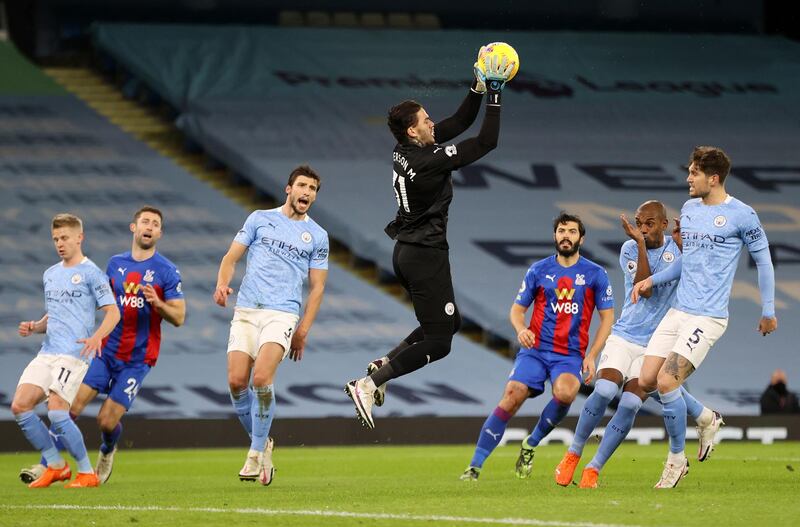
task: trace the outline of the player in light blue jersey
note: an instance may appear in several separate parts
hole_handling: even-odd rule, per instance
[[[46,333],[41,350],[23,371],[12,402],[11,409],[21,429],[31,444],[42,453],[47,462],[47,468],[42,475],[29,484],[29,488],[42,488],[71,478],[71,470],[57,449],[47,428],[33,409],[47,398],[48,416],[53,427],[78,465],[78,476],[65,486],[69,488],[96,487],[100,483],[90,463],[81,432],[69,416],[69,409],[93,357],[100,354],[103,339],[112,331],[120,318],[107,277],[94,263],[83,255],[81,245],[84,238],[81,219],[71,214],[58,214],[52,220],[52,235],[55,247],[62,261],[48,269],[43,277],[47,313],[39,321],[24,321],[19,324],[19,334],[24,338],[36,333]],[[96,309],[104,310],[104,318],[100,326],[93,332]]]
[[[688,462],[684,453],[686,425],[685,421],[686,405],[680,389],[685,380],[698,368],[713,345],[723,334],[728,324],[728,304],[734,275],[742,248],[745,244],[758,267],[758,280],[762,303],[762,315],[757,330],[765,336],[777,329],[774,301],[774,272],[766,236],[755,211],[749,206],[727,194],[723,183],[730,169],[730,159],[720,148],[703,146],[695,148],[691,156],[687,180],[691,199],[683,205],[680,223],[684,254],[676,264],[636,284],[631,295],[635,303],[644,292],[680,277],[673,305],[657,328],[648,345],[639,381],[640,386],[648,392],[657,388],[662,403],[665,423],[670,439],[670,452],[657,488],[674,488],[688,471]],[[713,418],[722,420],[716,412]]]
[[[680,253],[679,232],[675,232],[677,241],[664,235],[669,224],[665,206],[657,201],[648,201],[639,206],[635,216],[636,228],[630,225],[624,214],[620,218],[623,229],[630,239],[621,246],[619,262],[624,278],[626,298],[620,317],[614,325],[600,357],[598,376],[593,392],[584,403],[576,428],[574,439],[555,471],[555,483],[564,486],[571,484],[586,442],[602,418],[608,405],[615,397],[620,386],[624,388],[615,414],[607,426],[596,454],[583,470],[579,486],[583,488],[596,488],[600,470],[625,438],[632,427],[635,417],[648,395],[637,383],[648,341],[669,308],[675,295],[678,279],[672,280],[647,293],[647,300],[634,304],[629,297],[635,283],[674,264]],[[702,425],[711,426],[713,412],[699,403],[689,394],[685,393],[690,414]]]
[[[220,266],[214,299],[218,305],[225,307],[237,263],[247,251],[247,265],[238,296],[228,343],[228,379],[232,403],[240,421],[251,439],[250,450],[238,477],[244,481],[258,481],[265,486],[271,483],[274,473],[272,454],[274,443],[269,433],[275,410],[273,382],[278,365],[289,354],[294,361],[301,360],[308,334],[321,304],[327,275],[329,244],[327,232],[306,214],[315,200],[320,187],[320,178],[309,166],[299,166],[291,172],[285,189],[287,196],[283,206],[270,210],[257,210],[250,215],[232,243]],[[303,282],[308,278],[309,292],[303,316],[299,322]]]

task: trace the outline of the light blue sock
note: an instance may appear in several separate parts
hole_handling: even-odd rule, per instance
[[[655,390],[651,392],[648,392],[648,396],[657,402],[657,403],[662,404],[661,396],[657,390]]]
[[[699,417],[704,409],[704,405],[695,398],[681,385],[681,393],[686,405],[688,415],[695,419]]]
[[[502,438],[508,422],[512,416],[503,409],[498,406],[488,417],[482,426],[473,457],[469,465],[473,467],[481,468],[488,457],[498,445]]]
[[[541,414],[538,422],[531,434],[527,440],[528,445],[533,447],[538,446],[541,440],[549,434],[567,414],[571,404],[566,404],[553,397],[543,410]]]
[[[636,416],[643,403],[639,397],[631,392],[623,392],[619,405],[614,415],[608,424],[595,456],[587,466],[595,468],[600,471],[611,456],[629,433],[633,425]]]
[[[16,415],[15,418],[23,433],[27,439],[34,448],[42,453],[46,465],[59,465],[65,461],[54,444],[48,429],[37,415],[32,411],[27,411]]]
[[[275,412],[276,405],[273,388],[272,384],[260,387],[253,387],[253,398],[251,409],[252,425],[251,450],[263,451],[265,447]]]
[[[252,402],[254,396],[250,388],[246,388],[239,393],[230,392],[229,395],[237,416],[248,435],[248,436],[252,438],[252,418],[251,414]]]
[[[67,450],[77,462],[78,466],[78,471],[82,473],[93,473],[93,469],[85,446],[82,434],[75,423],[71,418],[68,411],[64,410],[49,410],[48,415],[52,425],[64,443]]]
[[[594,389],[592,393],[585,402],[578,421],[572,443],[568,450],[580,456],[583,451],[586,442],[595,428],[602,418],[608,405],[617,393],[618,387],[614,382],[604,379],[600,379],[596,381]]]
[[[686,403],[679,388],[667,393],[660,393],[661,397],[663,410],[663,416],[670,443],[670,451],[673,453],[682,453],[685,449],[686,421]]]

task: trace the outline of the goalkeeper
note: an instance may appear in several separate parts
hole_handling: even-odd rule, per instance
[[[366,427],[375,428],[371,407],[383,405],[386,385],[389,380],[408,374],[448,355],[453,335],[459,328],[461,320],[455,302],[450,269],[447,235],[448,209],[453,196],[451,172],[481,158],[498,146],[502,89],[515,66],[508,58],[489,53],[481,53],[474,67],[475,79],[468,94],[455,114],[436,125],[422,106],[414,100],[405,100],[388,111],[388,125],[397,142],[393,155],[393,185],[398,207],[396,217],[384,230],[396,243],[393,255],[394,271],[401,284],[410,294],[419,326],[396,347],[384,356],[370,363],[367,369],[368,376],[348,383],[344,389],[355,404],[357,416]],[[476,119],[484,93],[486,97],[485,116],[478,136],[456,143],[447,143],[470,127]]]

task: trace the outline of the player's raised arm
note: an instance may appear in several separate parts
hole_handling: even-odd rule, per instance
[[[248,247],[240,243],[233,241],[228,251],[222,259],[219,267],[217,284],[213,296],[215,302],[224,308],[227,304],[227,299],[228,295],[233,293],[233,289],[229,287],[235,273],[236,265],[248,249]]]
[[[473,69],[475,77],[468,93],[455,113],[451,116],[437,123],[435,128],[436,132],[436,140],[439,142],[447,142],[464,132],[473,124],[479,112],[482,97],[486,90],[485,82],[480,77],[481,73],[476,63]]]

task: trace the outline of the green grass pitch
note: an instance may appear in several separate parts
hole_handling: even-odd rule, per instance
[[[18,480],[18,469],[35,461],[33,453],[0,454],[0,525],[51,526],[189,525],[358,526],[562,525],[591,527],[613,525],[665,526],[712,525],[800,525],[800,443],[785,442],[768,445],[749,443],[722,443],[706,463],[690,462],[690,473],[675,490],[654,490],[667,451],[664,443],[647,446],[624,444],[602,472],[599,489],[560,488],[553,481],[553,470],[566,448],[562,444],[537,448],[533,477],[519,481],[512,473],[518,447],[500,447],[486,463],[478,483],[457,480],[471,458],[472,445],[408,447],[384,446],[323,448],[277,446],[274,457],[277,472],[272,486],[240,482],[237,477],[246,449],[180,450],[119,450],[112,478],[98,489],[63,489],[60,484],[47,489],[28,489]],[[597,446],[592,444],[583,455],[587,463]]]

